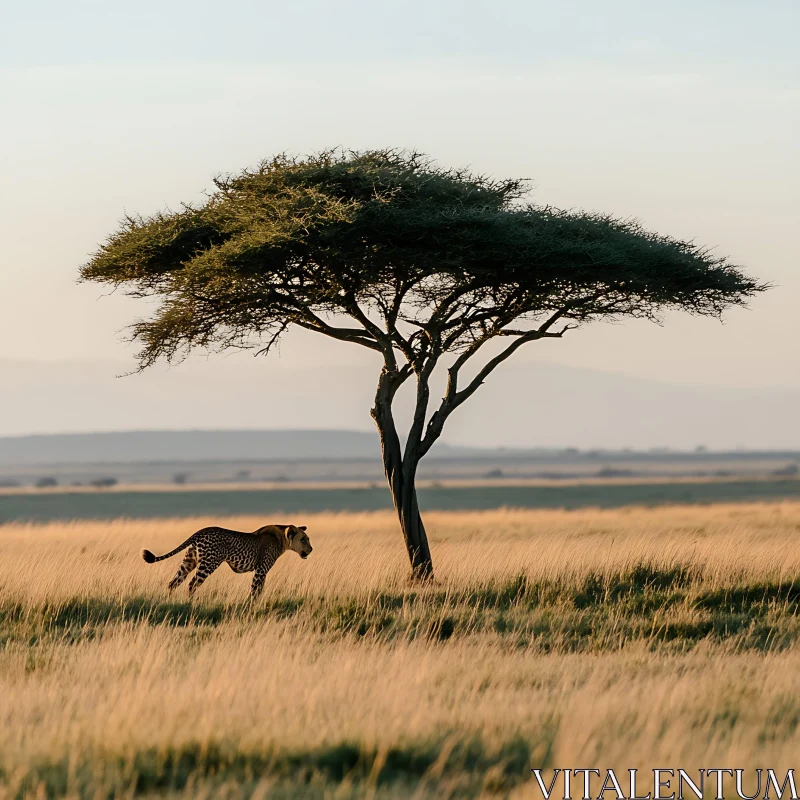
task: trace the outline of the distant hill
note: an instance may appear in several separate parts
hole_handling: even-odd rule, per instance
[[[156,430],[35,435],[0,437],[0,467],[16,467],[74,465],[222,462],[257,462],[379,460],[380,448],[377,433],[351,430]],[[522,461],[548,464],[604,461],[649,462],[691,461],[700,465],[708,461],[731,458],[741,461],[764,459],[800,459],[797,451],[704,452],[698,453],[654,451],[579,451],[574,449],[486,448],[459,447],[438,442],[427,459]]]
[[[326,430],[190,430],[186,431],[143,431],[36,435],[0,438],[0,465],[118,463],[171,461],[220,461],[308,459],[379,458],[379,445],[377,434],[370,432]]]

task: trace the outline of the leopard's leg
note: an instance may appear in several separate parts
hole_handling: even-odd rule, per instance
[[[197,553],[193,545],[189,547],[183,561],[173,579],[169,582],[168,587],[170,594],[183,583],[191,572],[197,567],[198,562]]]
[[[201,551],[199,554],[197,571],[190,582],[189,587],[189,594],[191,597],[207,578],[211,574],[221,565],[224,559],[218,557]]]
[[[253,599],[257,598],[263,590],[268,567],[265,561],[263,559],[257,563],[251,587],[250,598]]]

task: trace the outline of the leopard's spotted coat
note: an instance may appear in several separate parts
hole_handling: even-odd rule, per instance
[[[170,592],[179,587],[196,567],[197,572],[189,583],[189,594],[193,595],[202,583],[223,563],[227,563],[236,573],[255,572],[251,588],[251,597],[255,597],[262,591],[267,573],[286,550],[294,550],[304,559],[313,551],[305,526],[283,525],[267,525],[253,532],[233,531],[218,527],[210,527],[199,530],[174,550],[161,556],[156,556],[148,550],[142,550],[142,556],[147,563],[153,563],[167,559],[187,548],[183,562],[168,586]]]

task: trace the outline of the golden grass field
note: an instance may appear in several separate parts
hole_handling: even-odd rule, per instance
[[[309,515],[289,521],[308,525],[315,553],[305,562],[288,552],[270,573],[262,599],[248,604],[249,577],[220,567],[190,604],[184,586],[170,599],[164,589],[181,558],[147,566],[138,555],[142,546],[163,553],[208,523],[250,531],[266,521],[252,518],[13,524],[0,527],[0,797],[363,797],[382,798],[541,797],[528,772],[531,767],[695,768],[724,766],[789,768],[800,749],[800,503],[596,511],[499,511],[426,515],[438,576],[433,586],[408,586],[405,553],[394,519],[387,513]]]

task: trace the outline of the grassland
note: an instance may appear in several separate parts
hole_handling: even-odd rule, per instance
[[[723,766],[788,768],[800,747],[800,503],[614,510],[432,513],[427,516],[438,570],[436,584],[422,588],[407,585],[403,547],[389,513],[304,515],[316,550],[306,563],[289,553],[273,568],[260,601],[247,604],[248,579],[222,568],[210,578],[192,604],[182,592],[169,599],[164,589],[179,561],[147,566],[138,557],[142,546],[165,552],[210,519],[5,525],[0,535],[0,797],[362,797],[387,798],[536,797],[529,767],[696,767]],[[253,529],[262,519],[213,520],[238,529]]]

